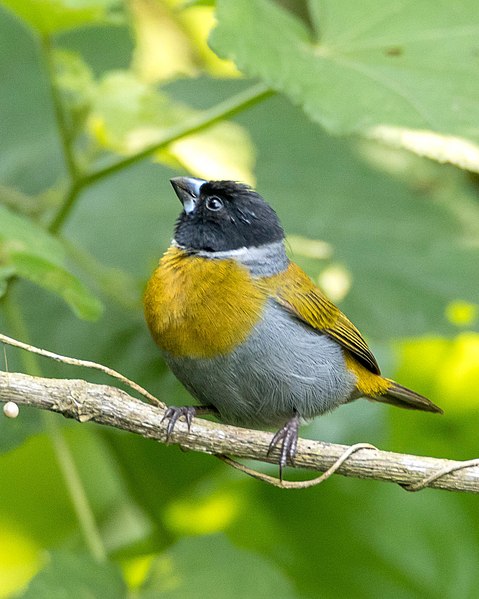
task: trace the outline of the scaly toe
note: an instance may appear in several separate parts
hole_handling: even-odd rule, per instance
[[[180,407],[171,406],[166,410],[161,422],[168,419],[168,423],[166,431],[166,437],[167,443],[170,439],[170,437],[173,432],[177,422],[179,418],[184,417],[188,428],[188,432],[190,432],[192,420],[196,413],[196,409],[192,406]]]
[[[299,421],[299,417],[295,415],[274,435],[270,443],[267,455],[269,456],[276,447],[279,447],[280,451],[279,465],[280,471],[280,479],[283,480],[283,470],[287,463],[294,465],[294,460],[297,450]]]

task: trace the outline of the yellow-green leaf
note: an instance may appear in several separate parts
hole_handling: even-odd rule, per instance
[[[44,35],[53,34],[68,29],[85,25],[93,24],[107,21],[111,10],[114,6],[119,4],[119,0],[0,0],[0,3],[7,7],[37,32]]]

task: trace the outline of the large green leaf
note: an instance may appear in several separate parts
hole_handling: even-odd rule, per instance
[[[90,599],[98,597],[105,599],[118,599],[126,595],[126,589],[117,567],[110,563],[100,564],[89,556],[82,554],[76,554],[64,552],[53,552],[47,565],[31,582],[26,591],[20,596],[24,599],[64,599],[68,597],[74,597],[80,599]]]
[[[9,268],[9,275],[14,273],[60,295],[70,306],[78,317],[89,319],[95,319],[100,315],[102,308],[100,303],[75,275],[69,272],[65,266],[65,251],[61,243],[39,226],[25,218],[14,213],[0,205],[0,265]]]
[[[291,599],[298,596],[294,591],[291,583],[273,563],[261,556],[235,547],[222,536],[204,537],[183,539],[154,562],[149,578],[140,594],[140,599],[155,599],[160,596],[165,599],[201,599],[205,597],[212,599],[243,599],[247,597],[258,599],[269,599],[276,597]]]
[[[112,7],[119,4],[119,0],[0,0],[2,4],[10,9],[30,26],[41,34],[52,34],[67,29],[106,21]]]
[[[479,171],[479,137],[476,124],[479,118],[479,79],[477,75],[477,41],[479,34],[479,13],[476,0],[464,0],[452,3],[445,0],[425,0],[413,3],[409,0],[350,2],[331,0],[310,0],[311,16],[315,29],[314,34],[299,20],[271,0],[219,0],[217,4],[218,28],[212,33],[211,44],[220,55],[232,59],[247,75],[259,77],[303,107],[309,117],[334,134],[362,133],[404,146],[442,161],[448,161]],[[425,135],[424,130],[434,132],[439,135]],[[261,39],[261,54],[257,53]]]

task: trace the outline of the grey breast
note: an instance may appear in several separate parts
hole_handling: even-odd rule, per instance
[[[177,358],[167,354],[165,358],[175,374],[184,385],[201,403],[214,405],[218,410],[224,422],[247,426],[277,426],[283,424],[296,412],[302,419],[309,419],[350,400],[355,388],[355,376],[346,368],[342,350],[337,343],[298,320],[271,299],[266,306],[262,320],[254,329],[246,342],[239,346],[230,355],[206,359]]]

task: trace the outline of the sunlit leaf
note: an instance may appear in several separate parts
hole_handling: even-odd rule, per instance
[[[479,145],[468,140],[457,136],[447,135],[425,130],[417,130],[386,125],[378,125],[365,132],[367,137],[386,143],[393,147],[403,148],[411,151],[419,155],[433,159],[441,163],[451,163],[464,169],[479,172]]]
[[[186,535],[211,534],[223,531],[237,518],[240,511],[244,509],[241,497],[238,493],[213,492],[209,492],[206,496],[195,495],[191,497],[174,499],[165,511],[164,520],[169,529],[180,535]]]
[[[477,75],[477,39],[479,35],[479,15],[475,0],[450,3],[445,0],[412,3],[408,0],[389,2],[368,1],[355,3],[330,0],[313,0],[309,3],[315,32],[310,31],[294,16],[270,0],[219,0],[217,4],[218,25],[211,37],[212,46],[221,56],[231,58],[247,75],[259,77],[303,107],[306,113],[330,132],[337,134],[361,133],[389,140],[384,127],[415,130],[417,139],[423,130],[436,132],[436,140],[429,138],[427,148],[418,142],[402,143],[403,147],[441,161],[449,161],[466,168],[479,170],[479,137],[476,124],[479,117],[479,79]],[[261,44],[261,59],[258,55],[259,39]]]
[[[135,0],[130,3],[132,12],[133,24],[136,42],[133,60],[133,66],[140,79],[147,82],[153,82],[173,78],[177,76],[193,75],[198,69],[198,62],[190,40],[181,22],[181,12],[177,9],[173,8],[169,2],[150,2],[146,0]]]
[[[101,304],[83,284],[80,280],[67,270],[65,263],[65,251],[61,243],[39,226],[27,219],[13,213],[0,205],[0,264],[9,269],[10,274],[14,273],[39,285],[61,296],[80,318],[95,319],[100,315],[102,308]]]
[[[174,142],[168,148],[165,154],[169,154],[192,173],[204,179],[228,179],[241,181],[254,185],[256,180],[253,171],[255,160],[255,150],[248,132],[238,124],[230,122],[225,122],[212,126],[207,130]],[[158,153],[159,158],[164,154]]]
[[[52,34],[66,29],[108,21],[109,13],[112,8],[119,5],[119,0],[0,0],[0,3],[9,8],[35,30],[42,34]]]
[[[222,77],[238,77],[241,75],[233,61],[223,59],[213,52],[208,43],[208,38],[211,31],[216,23],[214,5],[214,0],[205,0],[184,7],[189,9],[185,10],[180,13],[185,27],[188,31],[191,39],[195,46],[195,50],[201,59],[201,63],[203,67],[211,76]],[[179,0],[180,6],[183,0]]]
[[[333,253],[333,249],[331,245],[321,240],[313,239],[309,239],[300,235],[287,235],[287,246],[290,251],[293,258],[296,256],[302,256],[308,258],[319,260],[325,260],[330,259]]]
[[[167,129],[194,116],[199,113],[180,102],[174,102],[164,93],[160,93],[152,86],[140,80],[129,72],[117,72],[109,74],[99,83],[93,108],[89,121],[90,131],[100,145],[119,153],[128,155],[138,152],[162,138]],[[223,122],[214,125],[206,130],[174,142],[168,148],[156,153],[157,158],[170,164],[172,160],[195,175],[206,178],[219,178],[236,179],[254,183],[255,179],[252,170],[254,163],[254,149],[248,132],[237,123]]]
[[[454,300],[446,308],[446,315],[449,321],[458,326],[464,327],[476,324],[479,314],[479,305],[468,302],[465,302],[461,300]]]
[[[433,400],[438,402],[449,415],[475,412],[479,412],[479,398],[477,389],[479,378],[479,334],[465,332],[460,334],[452,340],[440,338],[422,338],[405,342],[399,345],[399,376],[406,378],[408,383],[420,388],[431,395]]]
[[[0,518],[0,525],[2,532],[0,539],[0,599],[6,599],[12,596],[23,588],[42,566],[42,561],[41,548],[30,538],[22,531],[21,527],[4,518]]]
[[[133,60],[133,68],[141,80],[148,82],[170,80],[176,77],[197,75],[205,70],[214,76],[235,77],[239,74],[233,62],[219,58],[208,46],[207,39],[210,32],[215,23],[213,6],[201,5],[185,5],[183,0],[172,0],[152,2],[145,0],[133,0],[130,4],[136,43]]]

